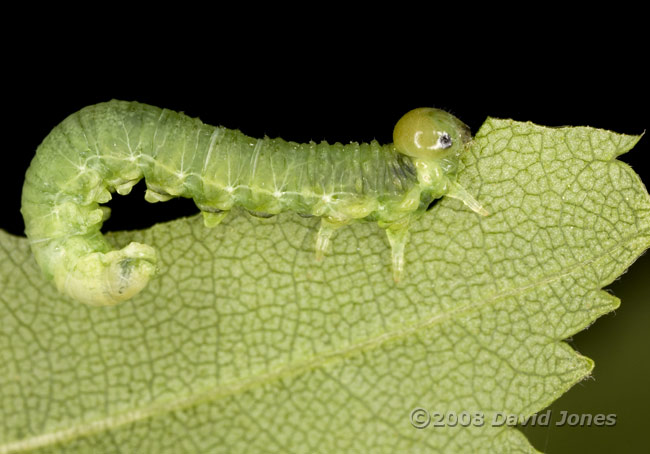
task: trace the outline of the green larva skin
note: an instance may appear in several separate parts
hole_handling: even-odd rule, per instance
[[[206,226],[216,226],[233,207],[241,207],[263,217],[289,211],[323,218],[316,242],[317,259],[324,254],[330,237],[337,228],[353,221],[375,221],[386,230],[393,250],[393,269],[396,282],[403,271],[403,253],[411,220],[422,213],[434,199],[447,195],[458,197],[479,213],[486,214],[479,204],[454,183],[459,158],[470,136],[466,127],[451,115],[436,109],[416,109],[405,116],[395,128],[395,145],[381,145],[376,142],[356,144],[296,143],[272,138],[254,139],[234,130],[208,125],[179,113],[134,102],[112,101],[87,107],[69,116],[43,140],[26,174],[22,197],[22,213],[33,252],[45,275],[54,281],[60,291],[79,301],[93,305],[111,305],[129,299],[141,291],[156,271],[156,251],[148,245],[133,242],[121,250],[113,250],[99,231],[109,211],[99,205],[111,199],[111,193],[126,194],[143,177],[148,187],[146,198],[149,202],[164,201],[174,197],[192,198],[203,213]],[[434,130],[435,140],[423,148],[418,133],[423,117],[435,120],[434,128],[446,127],[448,134],[439,141],[440,132]]]

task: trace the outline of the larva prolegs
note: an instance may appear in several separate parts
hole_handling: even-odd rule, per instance
[[[149,188],[148,188],[145,193],[145,200],[150,203],[164,202],[170,200],[174,197],[168,194],[163,194],[155,191]]]
[[[230,211],[211,212],[209,211],[201,211],[203,218],[205,227],[209,228],[213,228],[220,224]]]
[[[97,252],[86,255],[76,260],[69,269],[63,269],[55,271],[54,279],[59,290],[84,303],[97,306],[113,305],[119,302],[130,298],[139,293],[147,284],[156,271],[156,252],[153,248],[145,244],[132,242],[123,249],[111,251],[105,253]]]

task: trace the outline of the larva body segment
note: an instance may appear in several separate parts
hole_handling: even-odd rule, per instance
[[[146,244],[132,243],[121,250],[113,250],[99,230],[108,213],[100,204],[110,201],[111,193],[127,194],[142,177],[147,185],[146,199],[151,202],[164,201],[174,197],[192,198],[203,213],[206,226],[216,226],[233,207],[240,206],[260,217],[290,211],[323,218],[316,240],[316,256],[322,257],[334,230],[356,220],[375,221],[386,230],[393,252],[393,268],[396,281],[403,269],[403,253],[411,220],[426,210],[431,201],[444,195],[456,196],[480,214],[487,214],[468,193],[454,183],[458,159],[469,137],[464,125],[447,113],[433,109],[416,109],[400,120],[395,131],[396,145],[360,144],[295,143],[276,138],[254,139],[234,130],[208,125],[179,113],[134,102],[112,101],[85,108],[69,116],[43,140],[27,172],[22,197],[22,210],[27,234],[37,261],[47,277],[53,279],[59,290],[77,300],[92,305],[111,305],[130,298],[144,288],[156,269],[156,251]],[[430,143],[423,139],[421,122],[433,129],[434,141]]]

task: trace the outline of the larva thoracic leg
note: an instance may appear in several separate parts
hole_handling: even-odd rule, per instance
[[[147,185],[146,201],[164,201],[174,197],[192,198],[203,214],[206,226],[217,226],[233,207],[241,207],[256,216],[266,217],[288,211],[323,219],[315,243],[317,258],[324,255],[331,237],[338,228],[355,221],[373,221],[386,230],[392,253],[393,277],[399,281],[404,269],[404,253],[410,222],[425,211],[433,199],[448,195],[460,199],[482,216],[488,213],[455,181],[459,158],[470,138],[467,127],[450,114],[436,109],[417,109],[406,114],[395,126],[394,144],[362,143],[341,144],[315,143],[300,144],[272,138],[253,139],[237,131],[208,125],[179,113],[133,102],[113,101],[85,108],[67,118],[43,140],[26,174],[21,207],[29,240],[37,261],[46,276],[54,281],[59,290],[77,300],[94,305],[111,305],[130,298],[142,290],[156,271],[156,251],[146,244],[132,243],[120,250],[114,250],[99,231],[110,210],[99,205],[111,199],[111,193],[126,194],[143,177]]]
[[[395,282],[400,282],[404,269],[404,252],[406,244],[408,241],[410,218],[405,218],[404,220],[392,224],[386,227],[386,232],[391,248],[393,278]]]
[[[333,218],[322,217],[319,230],[317,234],[315,245],[315,252],[316,260],[322,260],[326,252],[331,236],[340,228],[349,223],[352,219],[341,220],[331,219]]]

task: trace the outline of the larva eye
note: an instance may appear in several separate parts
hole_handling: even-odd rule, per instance
[[[419,108],[410,111],[401,118],[396,125],[393,134],[394,144],[400,153],[417,158],[432,158],[457,152],[470,140],[469,128],[454,116],[442,110],[433,108]]]
[[[452,146],[453,142],[453,141],[449,135],[449,134],[445,132],[439,136],[438,143],[439,148],[442,149],[446,149]]]

